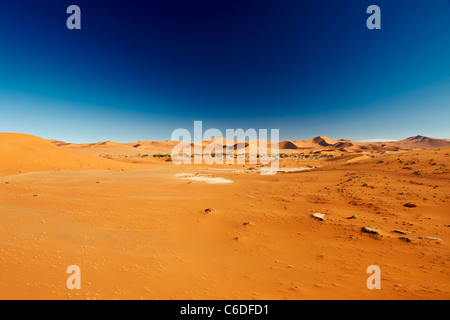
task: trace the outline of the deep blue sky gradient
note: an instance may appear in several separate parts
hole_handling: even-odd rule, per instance
[[[194,120],[202,120],[205,128],[268,128],[280,128],[281,139],[300,140],[323,134],[333,138],[366,139],[399,139],[418,134],[450,139],[450,1],[346,0],[339,1],[327,0],[204,0],[200,1],[180,0],[95,0],[53,0],[39,1],[5,0],[0,3],[0,132],[21,132],[73,142],[159,140],[170,139],[171,131],[180,127],[192,129]],[[67,30],[66,25],[66,8],[73,3],[79,5],[82,12],[82,30]],[[380,5],[382,14],[382,30],[366,29],[366,8],[372,4]]]

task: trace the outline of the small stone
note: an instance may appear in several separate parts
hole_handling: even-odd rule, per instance
[[[437,237],[430,237],[424,236],[426,237],[419,237],[419,239],[429,240],[442,241],[442,239]]]
[[[395,233],[403,234],[407,235],[405,234],[410,234],[411,232],[399,230],[394,230]]]
[[[411,208],[417,207],[416,206],[416,205],[412,203],[407,203],[403,205],[406,207]]]
[[[376,234],[378,235],[379,234],[378,229],[369,227],[364,227],[360,230],[365,233]]]
[[[325,214],[318,213],[314,213],[313,215],[312,213],[312,217],[313,217],[321,221],[323,221],[325,218]]]

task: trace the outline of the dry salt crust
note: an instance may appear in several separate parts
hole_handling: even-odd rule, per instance
[[[236,169],[220,169],[213,168],[209,169],[206,170],[210,171],[224,171],[238,173],[242,173],[257,172],[257,170],[252,171],[248,170]]]
[[[313,168],[303,167],[293,167],[291,168],[280,168],[276,169],[270,168],[262,168],[265,169],[266,171],[279,172],[292,172],[303,171],[312,169]],[[209,169],[207,170],[214,171],[230,171],[240,173],[238,172],[248,173],[249,170],[235,169],[219,169],[215,168],[213,169]],[[258,172],[260,170],[251,170],[254,172]]]
[[[279,172],[292,172],[308,170],[312,169],[313,168],[303,167],[293,167],[291,168],[280,168],[276,170]]]
[[[270,168],[262,168],[261,171],[262,173],[267,174],[274,174],[280,172],[287,173],[292,172],[296,172],[310,170],[313,168],[304,167],[300,167],[284,168],[277,168],[279,169],[272,168],[268,167]]]
[[[174,176],[179,177],[184,177],[181,179],[196,181],[205,182],[209,184],[224,184],[233,183],[233,181],[228,179],[215,177],[211,177],[208,175],[199,175],[182,173],[181,174],[177,174]]]

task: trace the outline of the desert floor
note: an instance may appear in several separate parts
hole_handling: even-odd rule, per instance
[[[329,160],[282,160],[281,167],[318,167],[311,170],[264,176],[257,173],[254,165],[175,165],[162,159],[114,159],[110,167],[54,170],[10,170],[0,175],[0,299],[450,299],[450,224],[449,213],[450,175],[448,169],[450,148],[435,149],[403,152],[366,158],[339,157]],[[69,290],[66,285],[68,265],[78,265],[81,269],[81,290]],[[381,270],[381,289],[368,290],[366,268],[377,264]],[[205,181],[189,180],[189,174],[228,179],[233,183],[210,184]],[[379,235],[363,233],[362,227],[378,228]],[[327,214],[322,222],[312,216],[313,212]],[[410,232],[403,235],[394,230]],[[416,206],[406,208],[407,202]]]

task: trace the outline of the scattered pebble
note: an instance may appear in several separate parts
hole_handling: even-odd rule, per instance
[[[379,233],[378,229],[369,227],[364,227],[360,230],[365,233],[376,234],[378,235]]]
[[[313,217],[321,221],[323,221],[325,218],[325,214],[318,213],[314,213],[313,215],[312,213],[312,217]]]
[[[442,241],[442,239],[437,237],[430,237],[427,236],[423,237],[419,237],[419,239],[429,240]]]
[[[407,235],[405,234],[410,234],[411,232],[399,230],[394,230],[395,233],[403,234]]]

